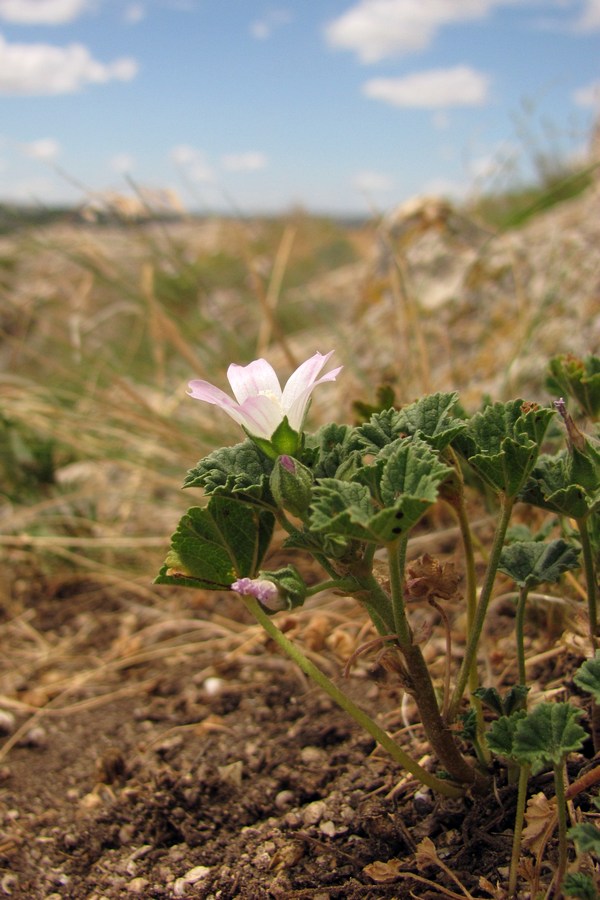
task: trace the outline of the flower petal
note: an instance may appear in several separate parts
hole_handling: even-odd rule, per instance
[[[264,392],[268,392],[279,398],[281,397],[281,387],[276,374],[271,365],[265,359],[258,359],[245,366],[231,364],[228,369],[227,376],[235,397],[240,405],[249,397],[258,395]]]
[[[282,397],[282,401],[284,409],[288,409],[302,393],[302,396],[308,388],[312,388],[318,375],[321,371],[333,353],[332,351],[325,355],[318,353],[301,364],[290,377],[285,386]]]
[[[281,407],[277,400],[267,395],[251,396],[238,407],[243,420],[242,424],[251,435],[269,440],[283,419],[283,415]]]
[[[318,353],[300,365],[296,371],[291,375],[285,386],[282,397],[282,405],[291,427],[295,430],[301,429],[312,390],[320,383],[334,380],[343,367],[339,367],[317,379],[318,375],[334,352],[334,350],[325,355]]]
[[[201,400],[220,407],[239,424],[244,425],[244,418],[237,403],[223,391],[217,387],[203,380],[193,380],[188,383],[189,394],[192,398]]]
[[[251,596],[268,605],[279,598],[279,591],[276,585],[272,582],[266,579],[253,579],[245,577],[236,581],[231,584],[231,589],[239,593],[243,596]]]

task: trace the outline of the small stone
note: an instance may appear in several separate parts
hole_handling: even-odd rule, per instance
[[[19,742],[21,746],[27,746],[33,748],[44,748],[47,744],[47,734],[45,729],[40,726],[34,726],[28,730],[21,741]]]
[[[313,746],[306,746],[301,749],[300,754],[302,762],[306,764],[317,763],[321,763],[324,755],[322,750]]]
[[[142,894],[149,885],[150,883],[147,878],[141,877],[134,878],[128,883],[126,888],[128,892],[133,893]]]
[[[332,820],[328,820],[319,824],[319,830],[325,835],[329,837],[334,837],[337,832],[335,824]]]
[[[16,722],[16,719],[13,713],[8,710],[0,709],[0,734],[4,734],[6,735],[11,734],[14,730]]]
[[[316,825],[323,817],[326,810],[326,806],[325,802],[321,800],[317,800],[308,804],[303,811],[302,815],[305,826]]]
[[[294,792],[288,789],[279,792],[275,797],[274,803],[277,808],[281,810],[285,809],[289,807],[293,804],[294,798]]]
[[[217,696],[222,690],[225,683],[223,678],[215,677],[209,677],[204,680],[201,686],[205,693],[210,697]]]

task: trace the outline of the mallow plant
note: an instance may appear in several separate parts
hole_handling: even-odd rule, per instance
[[[491,789],[489,764],[494,752],[527,774],[532,762],[520,744],[506,748],[495,733],[487,741],[485,700],[493,686],[480,685],[478,654],[499,567],[512,577],[520,589],[515,595],[517,618],[513,703],[497,707],[502,716],[516,715],[507,727],[511,737],[522,733],[527,689],[523,642],[523,620],[529,588],[544,582],[555,582],[576,565],[583,548],[592,647],[596,646],[596,610],[600,455],[592,437],[573,438],[562,398],[557,408],[522,399],[489,403],[469,418],[460,411],[456,392],[430,394],[404,407],[377,410],[359,425],[329,423],[312,432],[305,427],[312,391],[337,379],[341,367],[325,371],[333,353],[313,355],[293,373],[283,388],[271,365],[263,359],[229,367],[227,374],[233,396],[203,380],[190,381],[190,397],[216,406],[235,420],[245,434],[242,442],[213,452],[189,470],[183,487],[203,490],[203,504],[190,508],[177,527],[157,583],[234,593],[284,652],[418,781],[448,798]],[[414,701],[437,767],[431,771],[415,759],[313,662],[277,625],[277,612],[293,609],[327,589],[356,598],[372,621],[374,635],[359,651],[373,649]],[[436,504],[445,504],[456,518],[464,560],[459,577],[446,564],[430,557],[407,559],[409,540]],[[428,601],[440,616],[448,650],[443,686],[434,678],[423,652],[424,639],[410,613],[415,599]],[[545,509],[560,537],[540,547],[529,541],[506,550],[506,539],[515,504],[525,502]],[[478,484],[497,511],[493,540],[478,565],[466,497]],[[284,533],[283,547],[304,552],[319,564],[323,579],[309,585],[292,563],[273,570],[264,565],[275,534],[280,542]],[[568,438],[556,457],[548,456],[550,423],[557,439]],[[448,607],[448,600],[464,604],[464,616],[458,617]],[[600,387],[596,380],[585,387],[587,401]],[[462,662],[455,669],[456,648],[464,643]],[[549,761],[556,766],[565,762],[560,753]],[[563,525],[571,516],[579,530]]]

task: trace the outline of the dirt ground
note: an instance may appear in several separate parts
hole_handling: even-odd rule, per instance
[[[327,898],[502,897],[510,854],[516,792],[500,771],[488,796],[442,801],[423,791],[296,670],[244,615],[233,595],[206,595],[155,588],[144,597],[80,577],[50,582],[21,579],[22,594],[2,630],[16,666],[6,677],[18,702],[3,706],[0,722],[6,737],[0,760],[0,897],[103,900],[134,896],[153,898]],[[342,681],[343,658],[361,637],[362,613],[351,600],[331,597],[283,623],[338,681]],[[413,708],[373,655],[357,664],[344,686],[415,754],[427,754]],[[576,647],[535,637],[535,622],[530,622],[530,649],[538,650],[539,670],[560,692],[578,661]],[[511,618],[498,609],[485,653],[497,682],[512,669],[502,637],[512,632]],[[548,776],[541,776],[534,790],[552,789]],[[589,760],[577,757],[573,775],[583,771]],[[427,856],[426,847],[435,847],[436,859]]]

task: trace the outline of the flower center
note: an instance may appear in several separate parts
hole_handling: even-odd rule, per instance
[[[266,397],[280,409],[283,409],[280,398],[272,390],[267,389],[259,391],[259,396],[263,396]]]

